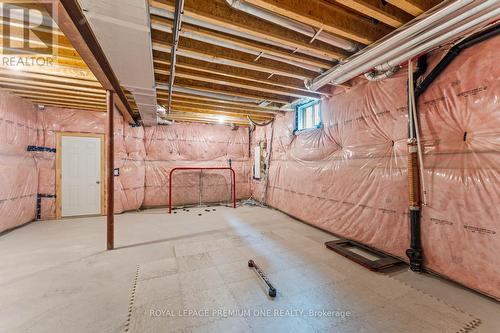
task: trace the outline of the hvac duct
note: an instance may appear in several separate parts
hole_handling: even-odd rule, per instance
[[[325,73],[305,84],[311,90],[316,90],[329,83],[338,84],[343,83],[373,68],[380,70],[387,70],[419,54],[423,53],[475,28],[492,20],[499,15],[499,2],[495,0],[483,1],[459,0],[446,2],[433,8],[432,10],[418,18],[406,24],[384,38],[347,59],[343,64],[334,67]],[[380,65],[389,62],[384,67]]]
[[[148,126],[156,124],[156,92],[154,88],[155,82],[150,27],[148,7],[144,0],[131,0],[120,2],[120,9],[116,9],[116,0],[78,0],[89,24],[105,55],[122,86],[128,90],[133,96],[144,124]],[[131,67],[130,63],[137,64]]]
[[[350,52],[354,52],[358,50],[358,45],[352,42],[332,35],[327,33],[322,33],[321,30],[317,31],[313,28],[304,24],[284,17],[246,3],[241,0],[226,0],[229,5],[233,8],[281,26],[312,38],[312,40],[316,39],[337,47],[338,47]]]

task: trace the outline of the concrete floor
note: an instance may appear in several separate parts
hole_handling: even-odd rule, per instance
[[[163,209],[116,215],[116,251],[105,251],[105,219],[101,217],[71,219],[33,223],[0,236],[0,332],[305,332],[456,332],[469,326],[472,332],[498,332],[500,307],[499,303],[448,281],[426,274],[415,274],[402,267],[388,276],[374,273],[326,249],[322,243],[335,237],[299,222],[277,211],[258,207],[240,207],[236,210],[224,207],[212,207],[210,213],[204,208],[194,208],[168,216]],[[267,298],[265,287],[246,263],[251,257],[260,265],[279,291],[275,300]]]

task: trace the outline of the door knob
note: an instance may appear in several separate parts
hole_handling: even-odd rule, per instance
[[[96,181],[96,184],[100,184],[101,182],[100,181]]]

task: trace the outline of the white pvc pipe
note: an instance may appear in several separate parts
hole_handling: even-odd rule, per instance
[[[317,31],[313,28],[307,25],[284,17],[254,6],[239,0],[226,0],[229,5],[234,8],[242,11],[270,22],[305,35],[312,38],[316,35]],[[325,33],[321,33],[314,39],[320,40],[329,44],[354,53],[358,48],[357,44],[341,38]]]
[[[447,20],[445,24],[434,28],[424,33],[404,44],[394,48],[381,57],[366,63],[355,70],[335,78],[332,82],[337,84],[345,82],[352,78],[369,70],[374,67],[379,70],[386,70],[397,66],[413,57],[440,45],[456,37],[477,25],[494,17],[499,12],[491,9],[492,5],[498,7],[498,0],[490,0],[451,19]]]
[[[401,63],[413,57],[429,50],[451,39],[455,38],[468,31],[482,24],[491,20],[500,15],[500,8],[498,8],[493,10],[489,9],[487,10],[481,15],[471,21],[460,26],[444,34],[421,45],[411,50],[411,52],[402,55],[390,61],[389,64]]]
[[[464,21],[473,16],[490,7],[496,3],[498,4],[498,0],[493,0],[491,1],[487,1],[473,8],[469,9],[461,14],[450,19],[445,21],[442,25],[436,26],[420,35],[416,38],[409,40],[409,42],[397,46],[389,51],[385,56],[390,59],[401,55],[406,50],[411,50],[415,46],[421,42],[430,39],[448,29],[452,27],[456,24],[463,24]],[[392,60],[377,66],[375,66],[375,69],[381,71],[386,70],[393,67],[401,64],[401,62],[396,63]]]
[[[379,41],[350,57],[343,63],[334,67],[306,84],[310,90],[314,91],[329,83],[337,78],[358,68],[370,61],[381,57],[387,52],[412,37],[417,38],[419,33],[433,26],[437,22],[447,17],[459,9],[473,2],[473,0],[455,0],[435,7],[428,13],[426,17],[420,19],[418,18],[404,25]],[[351,77],[359,76],[359,73]]]

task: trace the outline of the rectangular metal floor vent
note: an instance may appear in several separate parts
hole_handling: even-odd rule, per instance
[[[342,239],[340,240],[330,241],[325,243],[326,247],[359,264],[373,271],[379,271],[396,265],[402,263],[402,261],[396,258],[387,255],[362,244],[349,240]]]

